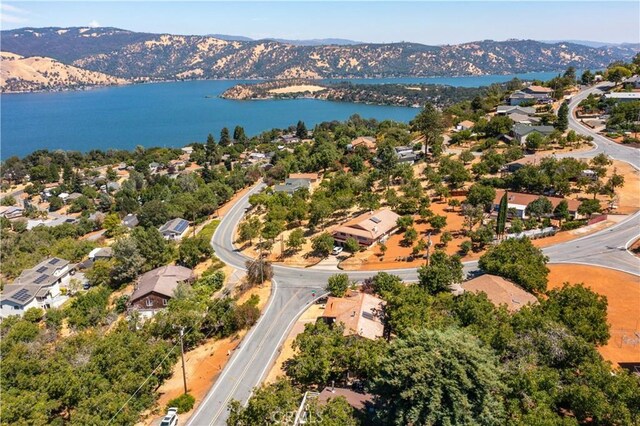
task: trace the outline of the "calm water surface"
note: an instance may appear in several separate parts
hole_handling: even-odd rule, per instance
[[[221,128],[242,125],[249,136],[273,128],[283,128],[302,120],[310,127],[322,121],[343,120],[356,113],[366,118],[389,119],[408,122],[419,110],[412,108],[365,105],[307,99],[289,100],[238,101],[219,99],[218,94],[241,81],[197,81],[134,85],[93,89],[86,91],[1,95],[0,157],[4,159],[14,155],[23,156],[42,148],[86,151],[93,149],[133,149],[136,145],[177,147],[196,141],[204,141],[208,132],[218,136]],[[514,75],[498,76],[436,78],[374,79],[358,81],[365,83],[436,83],[472,87],[510,80]],[[526,78],[549,79],[558,73],[533,73],[518,76]]]

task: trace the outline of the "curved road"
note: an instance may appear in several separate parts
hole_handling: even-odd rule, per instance
[[[325,292],[324,288],[328,277],[337,272],[329,270],[306,269],[275,265],[272,295],[264,313],[236,350],[211,389],[186,424],[195,426],[208,425],[224,425],[228,416],[227,405],[233,399],[246,403],[254,387],[259,385],[274,361],[285,338],[296,319],[312,302],[312,291],[319,295]],[[640,233],[640,212],[615,225],[592,235],[543,249],[551,263],[584,263],[602,266],[640,275],[640,260],[625,249]],[[236,250],[233,241],[234,233],[248,206],[249,196],[262,190],[265,184],[260,184],[243,196],[223,218],[212,239],[212,244],[217,256],[227,264],[238,269],[245,269],[245,262],[250,259]],[[613,143],[579,123],[573,116],[573,111],[579,102],[591,93],[601,90],[607,83],[579,92],[570,103],[570,128],[581,134],[594,136],[595,150],[574,155],[588,158],[603,152],[615,159],[625,161],[640,170],[640,151]],[[417,281],[417,272],[415,268],[391,270],[405,281]],[[347,272],[352,279],[360,281],[373,275],[374,271],[360,272]],[[469,272],[477,269],[477,262],[465,262],[465,270]]]

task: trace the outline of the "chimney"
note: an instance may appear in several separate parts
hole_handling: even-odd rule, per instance
[[[332,381],[331,388],[331,392],[334,393],[335,391],[334,385],[335,381],[333,379]]]

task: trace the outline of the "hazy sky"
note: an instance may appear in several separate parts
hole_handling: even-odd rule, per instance
[[[614,42],[640,42],[640,2],[636,0],[621,2],[569,1],[565,2],[551,1],[527,2],[518,1],[472,2],[452,1],[445,2],[425,1],[403,2],[399,1],[373,2],[312,2],[308,1],[288,2],[271,1],[249,2],[160,2],[156,1],[116,2],[94,1],[72,2],[43,1],[37,2],[1,0],[2,30],[30,26],[109,26],[144,32],[186,34],[227,34],[261,38],[267,37],[297,39],[326,38],[341,38],[371,42],[411,41],[428,44],[442,44],[489,39],[502,40],[510,38],[546,40],[566,39]]]

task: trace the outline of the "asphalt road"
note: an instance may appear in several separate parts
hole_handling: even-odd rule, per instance
[[[227,404],[233,399],[246,403],[254,387],[260,384],[277,356],[281,345],[293,324],[313,300],[312,291],[318,296],[323,294],[327,278],[338,271],[297,268],[275,265],[272,295],[264,313],[234,353],[218,379],[187,423],[194,426],[209,425],[224,425],[228,415]],[[625,248],[639,235],[640,223],[640,212],[615,225],[592,235],[544,249],[551,263],[582,263],[598,265],[640,275],[640,260],[629,253]],[[251,260],[236,250],[233,243],[233,235],[247,208],[249,196],[262,190],[264,185],[257,186],[238,201],[223,218],[212,239],[212,244],[217,256],[227,264],[244,270],[246,261]],[[590,157],[603,152],[616,159],[626,161],[640,169],[640,151],[613,143],[577,122],[571,113],[570,127],[580,133],[594,136],[595,149],[575,156]],[[417,281],[417,270],[413,268],[391,270],[405,281]],[[570,104],[571,112],[588,93],[600,91],[601,85],[575,95]],[[347,272],[352,279],[360,281],[375,274],[371,271],[363,272]],[[477,269],[477,262],[468,262],[464,264],[466,273]]]

